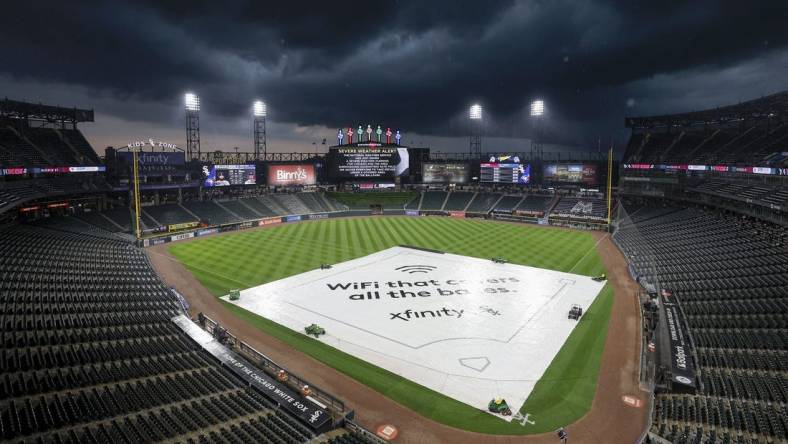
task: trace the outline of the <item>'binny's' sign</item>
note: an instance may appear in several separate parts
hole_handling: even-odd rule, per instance
[[[151,138],[145,140],[138,140],[127,144],[127,148],[143,148],[147,146],[154,147],[174,149],[178,149],[177,145],[170,143],[162,141],[157,141]]]

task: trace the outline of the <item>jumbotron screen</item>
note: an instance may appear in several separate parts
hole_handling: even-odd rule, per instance
[[[203,186],[207,188],[236,185],[256,185],[256,170],[255,165],[203,165],[202,170],[205,177]]]
[[[424,163],[422,169],[422,179],[423,183],[442,183],[447,184],[452,183],[463,184],[468,183],[470,174],[468,163]]]
[[[267,185],[272,186],[311,185],[316,185],[315,168],[313,164],[268,164]]]
[[[336,179],[390,179],[407,174],[409,166],[409,154],[407,148],[397,147],[384,147],[378,146],[360,147],[343,147],[331,149],[328,164],[330,177]]]
[[[480,164],[480,181],[486,183],[517,184],[524,185],[530,183],[530,164],[522,164],[518,156],[507,156],[494,156],[490,158],[489,162]]]
[[[580,183],[588,185],[593,185],[598,182],[597,171],[597,164],[563,163],[557,164],[545,164],[543,170],[543,180],[547,183]]]

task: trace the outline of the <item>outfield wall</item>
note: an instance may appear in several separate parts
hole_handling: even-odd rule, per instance
[[[342,217],[348,217],[369,216],[374,214],[369,210],[348,210],[350,211],[330,212],[325,212],[296,215],[275,216],[208,227],[204,227],[175,234],[170,234],[150,237],[139,241],[142,246],[147,247],[177,241],[219,233],[243,230],[257,227],[313,220],[319,220]],[[391,211],[386,211],[386,215],[403,215],[404,211],[396,210]]]
[[[384,210],[383,214],[364,209],[333,212],[326,212],[269,217],[195,229],[174,234],[166,234],[138,240],[138,246],[147,247],[219,233],[243,230],[263,226],[276,225],[296,222],[334,218],[369,216],[438,216],[458,218],[489,218],[480,216],[480,213],[467,213],[463,211],[431,211],[409,210]],[[529,217],[507,216],[499,215],[493,215],[488,219],[532,224],[565,226],[561,224],[551,224],[545,219],[540,219]],[[607,225],[594,225],[588,226],[574,225],[570,228],[597,230],[607,230]]]

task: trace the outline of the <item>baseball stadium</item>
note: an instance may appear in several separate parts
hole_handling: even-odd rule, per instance
[[[527,101],[530,148],[516,148],[492,135],[496,102],[471,102],[451,124],[453,138],[463,145],[452,151],[437,150],[393,122],[355,119],[326,126],[331,136],[297,151],[276,148],[284,123],[267,121],[274,105],[254,99],[243,123],[251,129],[247,150],[208,147],[204,133],[217,117],[202,110],[212,99],[192,89],[165,110],[186,125],[174,129],[186,142],[145,135],[99,149],[90,128],[114,119],[101,108],[107,98],[96,94],[96,109],[17,97],[0,99],[0,441],[18,443],[259,443],[288,444],[507,443],[779,444],[788,437],[788,90],[703,109],[625,115],[618,122],[627,139],[578,147],[550,144],[550,95]]]
[[[781,442],[785,429],[785,326],[783,293],[786,283],[784,167],[734,166],[766,158],[779,166],[784,124],[754,120],[750,128],[663,133],[671,121],[706,120],[717,111],[626,119],[631,135],[623,162],[605,156],[568,162],[518,153],[430,158],[428,149],[406,147],[362,133],[363,141],[331,147],[324,156],[286,153],[196,154],[151,140],[146,151],[131,143],[96,157],[77,124],[92,120],[92,111],[2,101],[4,158],[25,166],[4,167],[3,202],[3,438],[18,442],[123,440],[321,442],[449,442],[556,441],[556,431],[581,442],[684,442],[694,436],[705,442]],[[758,108],[786,116],[786,93],[723,108],[730,117]],[[57,128],[36,125],[35,120],[58,120]]]

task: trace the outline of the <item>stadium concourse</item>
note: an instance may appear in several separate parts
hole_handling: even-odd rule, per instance
[[[0,439],[16,442],[208,442],[377,443],[396,432],[395,442],[522,442],[523,436],[475,433],[471,424],[447,425],[423,415],[253,325],[171,253],[176,246],[259,233],[281,233],[283,227],[331,226],[332,221],[360,220],[367,230],[375,220],[452,221],[493,231],[516,225],[529,233],[579,233],[592,239],[613,296],[596,384],[587,412],[566,426],[571,442],[781,443],[787,439],[788,285],[788,186],[788,92],[702,112],[626,119],[632,135],[617,173],[608,170],[603,159],[558,160],[521,153],[476,158],[431,156],[428,149],[391,146],[372,152],[357,144],[331,150],[326,156],[302,153],[250,159],[244,154],[219,152],[188,159],[178,146],[150,139],[107,150],[101,160],[77,127],[93,120],[93,111],[0,101],[0,248],[0,326]],[[393,159],[380,172],[348,172],[354,158],[385,155]],[[272,238],[273,249],[302,248],[305,243]],[[555,432],[528,435],[528,442],[557,442]],[[130,163],[140,155],[138,192]],[[615,196],[600,190],[608,179],[618,186]],[[478,422],[505,421],[479,410]],[[583,315],[576,328],[593,323],[595,317]],[[514,411],[524,428],[527,435],[528,416]],[[326,162],[328,172],[319,173],[316,164]],[[557,403],[576,394],[556,394]],[[608,198],[613,202],[612,220],[608,219]],[[485,177],[491,181],[471,182],[468,177]],[[287,332],[303,341],[301,330]],[[432,227],[434,237],[448,236]],[[134,155],[139,144],[150,148]],[[212,252],[218,259],[232,252]]]

